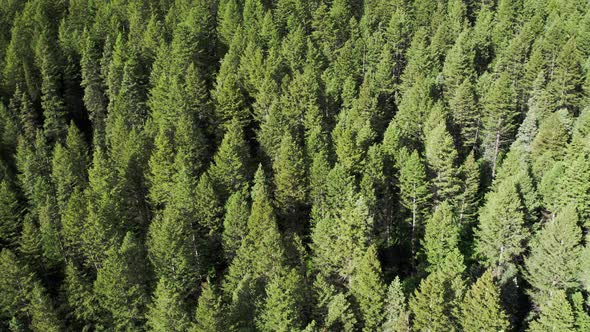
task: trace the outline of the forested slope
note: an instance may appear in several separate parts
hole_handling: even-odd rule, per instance
[[[590,222],[590,2],[583,0],[265,0],[0,0],[0,331],[209,331],[590,331],[590,244],[586,238]]]

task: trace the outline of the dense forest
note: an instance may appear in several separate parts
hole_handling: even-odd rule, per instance
[[[31,0],[0,0],[0,331],[191,331],[431,331],[590,331],[590,89],[590,2],[583,0]]]

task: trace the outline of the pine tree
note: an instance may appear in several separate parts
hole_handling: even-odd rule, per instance
[[[84,251],[83,247],[84,243],[83,239],[85,228],[85,222],[87,215],[87,205],[86,198],[83,191],[78,188],[75,188],[68,200],[66,205],[61,214],[61,238],[62,236],[65,251],[68,258],[72,258],[81,259]]]
[[[531,144],[532,170],[537,179],[541,179],[546,171],[550,169],[556,161],[562,160],[565,156],[566,150],[565,148],[569,139],[569,134],[566,127],[568,120],[563,111],[557,111],[546,118],[541,122],[537,134]]]
[[[160,127],[154,142],[154,147],[149,162],[150,173],[147,175],[150,182],[150,187],[148,196],[152,205],[156,208],[163,208],[170,199],[171,193],[171,188],[173,184],[174,164],[174,158],[175,154],[174,147],[172,140],[172,131],[168,128]]]
[[[550,80],[547,86],[549,97],[549,103],[554,111],[561,108],[565,108],[572,113],[578,112],[580,106],[580,102],[584,95],[582,88],[583,71],[581,67],[579,56],[579,51],[576,45],[576,40],[572,38],[564,45],[555,61],[555,66],[552,70]]]
[[[445,261],[446,257],[454,252],[458,248],[460,237],[460,228],[456,217],[451,206],[447,201],[445,201],[437,206],[431,218],[426,222],[425,233],[423,241],[423,248],[429,271],[433,271],[441,264]]]
[[[514,89],[510,78],[506,72],[502,72],[494,82],[487,92],[484,102],[484,115],[483,130],[484,132],[483,143],[486,153],[486,158],[490,161],[492,169],[492,176],[495,176],[498,161],[498,157],[501,151],[512,142],[515,134],[517,111],[515,103],[514,105],[515,95]]]
[[[120,188],[116,182],[115,175],[103,150],[98,148],[94,151],[93,164],[89,171],[89,186],[86,192],[88,213],[82,236],[84,254],[86,257],[86,263],[93,266],[98,269],[105,257],[106,252],[123,237],[120,231],[121,217],[121,193]]]
[[[114,247],[107,251],[106,258],[98,272],[94,285],[94,290],[100,307],[110,314],[112,321],[107,323],[116,329],[133,330],[140,328],[145,322],[145,308],[147,300],[144,259],[145,258],[140,245],[131,233],[127,233],[119,249]]]
[[[150,328],[152,331],[165,332],[169,331],[174,332],[178,332],[187,331],[190,325],[190,318],[185,307],[186,305],[184,300],[174,284],[170,282],[165,276],[158,280],[152,299],[148,309],[146,326]]]
[[[541,312],[538,318],[531,322],[527,331],[533,332],[550,331],[574,331],[575,322],[574,315],[566,294],[563,290],[557,290],[553,295],[541,308]]]
[[[340,195],[333,198],[337,202],[332,206],[328,207],[326,216],[317,221],[312,233],[314,256],[314,269],[338,283],[350,281],[354,274],[354,259],[367,250],[370,243],[369,231],[373,223],[366,201],[363,196],[356,194],[351,186],[346,186],[339,191]]]
[[[373,331],[377,329],[382,325],[384,318],[383,306],[385,294],[385,287],[381,278],[381,267],[377,257],[377,252],[374,245],[369,247],[362,258],[358,258],[355,271],[350,283],[350,289],[359,306],[363,324],[363,331]]]
[[[349,332],[357,330],[357,322],[350,304],[346,297],[343,293],[339,293],[333,297],[328,304],[328,311],[325,320],[325,329]]]
[[[67,303],[71,309],[71,313],[72,313],[81,329],[90,328],[99,322],[99,306],[93,293],[92,284],[88,277],[72,263],[67,263],[65,270],[65,278],[63,286]]]
[[[296,222],[300,222],[301,217],[298,213],[302,206],[306,201],[307,185],[306,164],[305,166],[303,152],[297,141],[294,138],[291,133],[287,132],[283,137],[277,156],[273,164],[275,188],[275,198],[277,203],[277,207],[285,218],[291,218]],[[295,230],[297,225],[291,225]]]
[[[460,169],[463,182],[462,192],[459,196],[457,207],[457,212],[460,226],[461,225],[463,234],[470,232],[470,227],[476,223],[480,198],[479,192],[480,184],[480,172],[479,165],[475,158],[473,150],[467,157]]]
[[[244,188],[250,178],[249,151],[244,138],[244,132],[238,121],[231,121],[228,125],[228,129],[218,150],[214,157],[213,162],[209,170],[211,177],[215,184],[217,193],[223,203],[230,194]]]
[[[29,213],[24,218],[22,231],[19,242],[19,252],[23,255],[26,260],[26,265],[33,271],[41,271],[44,262],[43,255],[42,240],[39,228]]]
[[[32,289],[30,294],[28,295],[29,299],[28,314],[31,318],[30,328],[34,331],[41,331],[56,332],[63,331],[63,327],[61,322],[57,315],[52,303],[42,286],[37,283]]]
[[[444,78],[444,92],[449,98],[456,93],[457,88],[474,75],[474,67],[475,53],[470,39],[471,37],[471,30],[465,29],[458,36],[453,46],[449,51],[446,57],[442,71]],[[451,22],[455,24],[459,22]],[[452,3],[457,3],[456,1]]]
[[[385,320],[382,327],[384,332],[406,332],[410,331],[409,313],[407,309],[406,298],[403,291],[399,276],[397,276],[390,284],[386,296],[384,308]]]
[[[571,295],[571,300],[575,318],[575,324],[577,331],[584,331],[590,328],[590,315],[586,311],[584,307],[584,296],[579,291]]]
[[[500,291],[493,278],[492,270],[487,270],[471,287],[467,292],[460,306],[459,320],[463,331],[469,332],[484,331],[505,331],[511,326],[507,316],[502,307],[500,296]]]
[[[237,191],[230,196],[225,207],[225,213],[223,225],[223,231],[222,238],[223,248],[227,262],[231,262],[235,256],[237,251],[248,232],[247,225],[250,212],[250,207],[247,198],[247,194],[243,191]]]
[[[222,226],[223,207],[216,194],[209,174],[204,173],[200,178],[195,190],[195,206],[196,218],[199,224],[207,231],[210,236],[217,238],[221,235]]]
[[[399,175],[398,177],[401,203],[405,210],[408,221],[410,225],[410,242],[412,257],[416,257],[418,241],[421,236],[423,227],[428,209],[427,205],[430,195],[427,185],[425,170],[420,157],[417,151],[413,151],[410,155],[407,154],[402,157],[398,166],[399,170]]]
[[[460,134],[460,141],[464,149],[468,151],[477,148],[480,138],[481,122],[480,111],[476,100],[475,89],[470,79],[466,78],[454,91],[453,95],[449,97],[449,106],[453,122],[458,127]]]
[[[47,29],[40,37],[35,50],[38,64],[40,68],[42,81],[41,86],[41,103],[43,111],[44,121],[44,130],[48,139],[53,142],[63,139],[66,133],[67,125],[65,107],[64,102],[59,94],[59,70],[57,61],[56,50],[53,49],[56,42],[49,40],[49,32]]]
[[[248,220],[248,233],[240,246],[230,267],[225,281],[224,290],[226,294],[232,294],[237,288],[240,280],[247,274],[254,280],[266,280],[280,271],[285,263],[284,249],[281,237],[278,229],[274,207],[271,200],[267,182],[262,168],[260,165],[254,178],[254,186],[252,189],[252,204],[251,213]]]
[[[195,246],[193,240],[195,236],[192,226],[193,211],[177,204],[169,206],[158,216],[151,223],[148,235],[148,246],[149,258],[153,265],[156,277],[160,280],[162,296],[172,297],[177,296],[183,299],[195,290],[197,280],[202,268],[202,259],[199,247]],[[179,295],[171,295],[172,291],[177,292]],[[160,302],[166,299],[159,299]]]
[[[480,211],[479,222],[479,226],[476,232],[476,251],[482,258],[486,266],[496,268],[495,274],[497,275],[503,271],[516,258],[524,252],[523,243],[528,236],[528,232],[524,225],[524,215],[522,209],[522,204],[513,180],[509,178],[500,183],[495,189],[486,195],[486,202]]]
[[[583,180],[590,172],[590,166],[588,162],[590,156],[588,152],[584,150],[573,149],[566,158],[569,162],[564,166],[563,173],[558,175],[556,186],[555,195],[557,209],[565,207],[569,205],[574,205],[584,225],[586,225],[590,214],[590,210],[585,203],[590,192],[588,182]]]
[[[303,309],[305,299],[302,287],[302,281],[301,277],[296,269],[279,273],[271,278],[266,288],[266,298],[258,320],[257,325],[261,331],[283,331],[300,330],[303,326],[304,320],[303,313]]]
[[[568,206],[559,212],[557,216],[548,221],[540,231],[538,235],[531,243],[531,253],[525,260],[526,271],[525,276],[533,288],[531,293],[538,304],[542,304],[554,295],[555,291],[560,290],[568,291],[575,288],[579,285],[578,278],[580,274],[580,263],[582,232],[578,225],[578,219],[574,206]]]
[[[456,331],[458,327],[458,322],[456,321],[455,314],[462,298],[464,287],[462,278],[465,268],[463,264],[463,258],[459,252],[455,250],[427,277],[421,281],[419,286],[410,299],[409,306],[413,315],[413,326],[416,330],[423,331]]]
[[[27,312],[28,300],[27,298],[34,285],[34,279],[33,275],[29,270],[22,266],[13,252],[8,249],[3,249],[0,252],[0,289],[3,295],[0,299],[0,316],[3,320],[7,320],[14,316],[24,320]]]
[[[20,233],[21,219],[21,210],[15,193],[9,182],[4,178],[0,183],[0,245],[3,247],[13,247],[17,245],[19,233]]]
[[[93,125],[98,145],[104,144],[105,132],[105,126],[107,99],[105,92],[105,84],[101,75],[100,60],[102,56],[100,48],[102,46],[99,38],[94,33],[88,33],[81,53],[80,68],[82,80],[81,85],[84,89],[83,101]]]
[[[434,199],[437,204],[446,200],[454,201],[460,190],[459,175],[459,171],[456,165],[457,154],[452,137],[446,130],[446,126],[443,119],[432,130],[426,133],[425,148],[425,157],[433,177],[432,181],[434,188]]]
[[[195,323],[192,329],[193,332],[215,332],[224,331],[223,309],[220,297],[216,293],[214,289],[209,282],[202,284],[201,290],[201,294],[199,298],[195,316]]]
[[[70,197],[77,187],[80,191],[85,187],[87,180],[88,151],[81,133],[76,126],[72,123],[68,128],[67,134],[64,145],[57,143],[53,151],[52,168],[52,178],[55,185],[58,205],[60,212],[63,212]]]
[[[241,22],[241,18],[239,4],[236,0],[226,0],[220,2],[217,29],[221,40],[225,45],[229,46],[233,38],[235,32],[239,27]]]

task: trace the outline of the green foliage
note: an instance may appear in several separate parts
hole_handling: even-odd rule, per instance
[[[458,248],[460,232],[459,225],[456,217],[450,204],[445,201],[437,206],[431,218],[426,222],[425,233],[423,241],[423,248],[428,266],[428,270],[432,271],[445,261],[446,257],[454,252]]]
[[[522,205],[513,180],[511,179],[506,179],[493,191],[489,192],[486,196],[486,202],[480,211],[479,222],[479,228],[475,231],[476,239],[476,251],[483,259],[487,267],[496,267],[496,273],[500,272],[518,256],[524,252],[523,243],[527,237],[528,230],[524,227],[524,215],[522,209]]]
[[[0,331],[405,331],[588,330],[588,293],[590,289],[590,247],[584,237],[590,226],[590,87],[590,6],[586,1],[536,0],[392,0],[275,0],[112,0],[0,0]]]
[[[459,320],[463,331],[505,331],[511,326],[507,316],[502,307],[500,296],[500,291],[493,278],[492,270],[487,270],[471,287],[467,292],[460,306]]]
[[[410,330],[409,315],[407,308],[406,300],[399,277],[396,277],[390,284],[387,291],[384,308],[385,320],[382,327],[384,331],[390,331],[405,332]]]
[[[465,268],[463,264],[463,256],[456,250],[449,254],[445,259],[434,271],[421,281],[419,286],[410,299],[409,306],[413,316],[413,325],[416,330],[423,331],[454,331],[458,329],[458,323],[455,316],[464,292],[464,286],[462,278]]]
[[[357,263],[357,269],[352,277],[350,286],[351,292],[358,303],[361,313],[364,331],[373,331],[381,326],[384,320],[383,306],[385,294],[385,287],[381,278],[381,267],[377,257],[375,246],[370,246],[363,256]]]
[[[430,131],[426,133],[425,144],[425,157],[432,175],[432,181],[434,188],[434,201],[438,203],[446,200],[450,200],[454,201],[460,190],[459,171],[456,165],[457,153],[452,138],[446,129],[444,119],[439,121],[437,125]]]
[[[230,196],[226,204],[223,225],[223,232],[222,237],[223,249],[225,253],[227,261],[230,262],[234,258],[237,251],[248,232],[247,226],[248,222],[248,217],[250,213],[250,208],[246,193],[242,191],[237,191]]]
[[[265,280],[280,272],[285,263],[285,252],[280,234],[278,229],[275,210],[269,195],[269,190],[267,182],[263,169],[260,165],[254,178],[254,186],[252,189],[252,204],[251,213],[248,219],[248,232],[236,254],[236,256],[230,265],[224,289],[225,292],[230,294],[235,291],[244,275],[248,275],[255,280],[261,278]]]
[[[201,294],[199,298],[195,316],[195,324],[193,327],[192,331],[197,332],[216,332],[224,330],[223,311],[220,297],[216,293],[214,288],[207,282],[202,285]]]
[[[216,190],[222,201],[226,200],[230,193],[244,189],[247,182],[250,178],[249,152],[244,137],[243,129],[237,121],[232,121],[229,125],[228,129],[214,158],[209,170],[211,177],[215,184]]]
[[[271,278],[266,288],[266,298],[257,324],[259,327],[260,331],[285,331],[300,330],[303,325],[303,312],[305,301],[304,292],[302,288],[301,277],[295,268],[290,270],[280,273]]]
[[[559,212],[557,216],[546,223],[531,244],[531,252],[525,261],[526,272],[525,276],[533,288],[531,293],[538,304],[542,304],[548,300],[556,290],[568,291],[579,285],[578,278],[580,274],[580,261],[582,232],[578,224],[578,218],[574,207],[569,206]]]
[[[130,232],[128,232],[119,248],[112,247],[106,253],[106,258],[98,272],[93,286],[99,306],[108,313],[110,321],[112,319],[112,326],[117,329],[132,330],[137,330],[144,324],[145,316],[145,308],[147,301],[147,296],[145,284],[146,270],[143,264],[143,255],[141,246]],[[105,322],[110,325],[111,321]]]
[[[0,243],[4,246],[14,247],[18,242],[18,238],[20,230],[21,216],[21,212],[19,207],[19,203],[11,185],[5,179],[0,184]]]
[[[546,302],[541,308],[541,312],[537,319],[531,322],[527,331],[533,332],[540,331],[570,331],[574,330],[574,322],[575,324],[574,314],[565,292],[561,290],[556,290],[551,299]]]

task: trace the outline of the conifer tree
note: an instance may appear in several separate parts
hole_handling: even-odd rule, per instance
[[[89,171],[89,186],[86,192],[88,213],[87,218],[82,236],[84,254],[87,258],[86,262],[98,269],[105,257],[106,252],[116,243],[122,238],[120,227],[122,221],[120,209],[121,205],[120,188],[116,182],[115,175],[103,150],[98,148],[94,151],[93,164]]]
[[[190,325],[190,318],[187,311],[185,302],[180,293],[177,291],[176,286],[165,277],[161,277],[158,281],[152,299],[152,301],[148,308],[146,325],[153,331],[163,332],[168,331],[176,332],[187,331]]]
[[[417,245],[422,233],[424,223],[428,209],[427,205],[430,195],[427,185],[425,170],[420,157],[417,151],[414,151],[410,154],[403,155],[398,166],[399,170],[399,174],[398,178],[399,184],[401,204],[407,212],[405,214],[410,225],[410,241],[412,257],[417,253]]]
[[[453,122],[459,129],[460,135],[460,141],[464,149],[468,151],[477,148],[480,138],[481,120],[479,107],[477,103],[473,84],[469,78],[466,78],[455,90],[451,90],[453,95],[449,97],[449,106]]]
[[[579,57],[579,51],[576,46],[576,39],[570,39],[563,47],[559,53],[555,62],[555,66],[552,70],[550,80],[547,86],[549,97],[549,103],[554,111],[564,107],[573,113],[578,111],[581,99],[583,98],[582,83],[582,72]]]
[[[571,205],[575,206],[583,224],[587,224],[588,218],[590,215],[590,210],[584,202],[585,202],[590,192],[590,188],[588,187],[588,183],[583,180],[590,172],[590,168],[588,161],[590,156],[586,150],[578,151],[576,148],[568,157],[569,163],[564,168],[562,173],[557,180],[555,196],[557,207],[562,208]]]
[[[63,330],[63,326],[55,311],[54,307],[42,286],[38,283],[36,283],[28,296],[29,298],[28,314],[31,318],[30,328],[34,331],[40,331],[57,332]]]
[[[419,286],[410,299],[409,306],[413,315],[413,326],[416,330],[423,331],[456,331],[458,328],[458,323],[455,317],[456,312],[463,295],[464,287],[462,276],[465,269],[463,262],[463,258],[459,252],[455,250],[427,277],[421,281]]]
[[[442,71],[444,78],[444,93],[450,98],[455,92],[459,86],[469,79],[474,73],[473,67],[475,55],[470,39],[471,35],[471,31],[467,29],[461,32],[455,41],[454,45],[449,51],[445,59],[445,62]],[[452,3],[457,3],[456,1]]]
[[[510,78],[506,72],[501,72],[487,93],[484,102],[485,109],[483,119],[484,119],[483,128],[484,133],[483,142],[487,159],[490,161],[492,169],[492,175],[495,177],[499,154],[514,139],[516,125],[515,121],[518,114],[516,107],[514,104],[515,96],[514,88]]]
[[[578,277],[580,273],[580,265],[579,261],[581,252],[580,244],[582,239],[582,232],[578,225],[578,219],[574,206],[568,206],[559,212],[557,216],[548,221],[540,231],[531,244],[531,252],[525,261],[526,272],[525,276],[533,288],[531,293],[538,304],[542,304],[558,290],[568,291],[578,286]]]
[[[500,291],[493,278],[492,270],[487,270],[471,287],[467,292],[460,306],[459,320],[463,331],[469,332],[482,331],[502,331],[506,330],[511,326],[507,316],[502,307],[500,296]]]
[[[446,257],[454,252],[458,248],[460,237],[460,230],[457,219],[450,204],[446,200],[436,207],[432,217],[426,222],[425,233],[423,241],[423,249],[429,266],[427,270],[432,271],[438,267],[441,263],[445,261]]]
[[[223,231],[222,238],[223,248],[227,262],[231,262],[233,259],[243,240],[246,236],[248,232],[247,226],[248,222],[248,217],[250,213],[250,207],[247,198],[247,194],[243,191],[237,191],[230,196],[226,204],[223,225]]]
[[[527,331],[533,332],[550,331],[574,331],[575,318],[570,304],[568,300],[565,292],[561,290],[557,290],[550,300],[548,300],[545,304],[541,306],[541,312],[537,319],[531,322]]]
[[[280,273],[271,278],[266,288],[266,298],[257,324],[261,331],[284,331],[297,330],[302,328],[304,323],[303,308],[305,300],[299,273],[295,268],[290,270]]]
[[[246,144],[242,127],[237,121],[231,121],[228,125],[228,129],[218,150],[214,157],[213,162],[209,170],[211,177],[215,184],[216,190],[222,202],[224,202],[230,194],[244,188],[250,177],[249,153],[247,144]]]
[[[581,292],[577,292],[571,295],[572,307],[574,312],[575,322],[575,326],[578,331],[582,331],[587,330],[590,326],[590,316],[587,312],[584,307],[584,298]]]
[[[221,248],[223,221],[223,206],[218,197],[214,189],[212,182],[208,173],[203,173],[195,189],[194,208],[196,224],[192,228],[202,230],[203,235],[207,240],[206,246],[209,253],[208,255],[211,262],[217,261],[216,256],[222,257],[220,252]]]
[[[409,313],[407,309],[406,297],[405,297],[399,277],[397,276],[390,284],[386,296],[384,307],[385,319],[382,327],[383,331],[392,332],[406,332],[410,331]]]
[[[82,329],[91,327],[98,323],[100,313],[99,306],[93,293],[92,284],[88,277],[71,262],[66,265],[65,272],[65,280],[63,285],[67,303],[71,309],[77,324],[79,324]]]
[[[325,276],[336,280],[339,284],[343,281],[350,281],[354,273],[354,260],[365,251],[370,243],[369,231],[373,223],[366,201],[363,196],[354,193],[354,189],[346,185],[343,190],[338,192],[342,194],[333,198],[336,202],[333,206],[329,206],[327,215],[318,220],[313,230],[312,237],[314,253],[314,267]]]
[[[533,174],[539,179],[543,177],[544,172],[552,168],[554,162],[562,160],[565,155],[566,151],[565,147],[569,139],[569,134],[567,128],[567,115],[562,111],[557,111],[546,118],[541,122],[537,134],[531,144],[531,153]]]
[[[426,133],[425,148],[425,155],[429,168],[432,173],[432,181],[435,193],[434,198],[435,202],[439,203],[446,200],[454,201],[460,190],[459,175],[459,171],[455,164],[457,157],[457,153],[452,138],[446,129],[446,126],[443,119],[432,130]]]
[[[87,182],[87,178],[88,152],[82,134],[72,122],[68,128],[64,144],[57,143],[53,151],[52,168],[52,178],[55,185],[58,205],[60,211],[64,210],[69,199],[76,187],[80,190],[84,189]]]
[[[178,182],[173,198],[176,203],[168,205],[164,211],[153,220],[150,226],[147,243],[149,256],[154,268],[155,276],[159,279],[161,296],[171,297],[168,301],[175,300],[175,296],[184,299],[197,288],[196,281],[203,268],[204,255],[201,251],[201,239],[197,239],[193,224],[195,210],[190,205],[186,205],[185,197],[193,197],[189,188],[186,193],[181,191],[183,187],[191,184],[183,182]],[[158,299],[158,301],[166,301],[166,299]],[[177,291],[178,295],[170,294]]]
[[[192,329],[193,332],[217,332],[224,331],[223,310],[220,297],[216,293],[214,288],[208,282],[202,284],[201,290],[201,294],[199,298],[195,316],[195,323]]]
[[[342,293],[334,295],[328,304],[328,311],[326,316],[325,327],[328,329],[349,332],[356,330],[357,320],[355,317],[350,303],[346,297],[346,295]]]
[[[385,294],[385,287],[381,278],[381,267],[378,260],[375,245],[368,248],[363,257],[358,259],[356,269],[351,280],[350,289],[359,306],[363,324],[363,331],[373,331],[377,329],[382,325],[384,318],[383,306]]]
[[[36,57],[40,68],[42,81],[41,88],[41,104],[43,109],[44,123],[44,131],[49,140],[53,142],[63,139],[66,133],[67,126],[65,108],[64,102],[59,94],[58,78],[59,70],[56,56],[56,52],[54,49],[56,42],[49,40],[49,32],[47,29],[40,37],[36,49]]]
[[[497,188],[490,192],[486,196],[486,202],[480,211],[479,222],[479,226],[476,232],[476,251],[483,259],[486,266],[495,268],[496,275],[502,272],[509,263],[513,262],[515,258],[524,252],[523,244],[528,235],[528,231],[524,226],[524,215],[522,209],[522,204],[513,180],[509,178],[499,184]]]
[[[149,194],[148,195],[150,201],[155,208],[164,207],[170,199],[171,193],[171,188],[173,184],[174,164],[174,154],[175,156],[174,146],[171,138],[172,134],[171,129],[161,126],[157,134],[154,143],[154,147],[149,162],[150,173],[147,176],[150,182]]]
[[[0,244],[4,247],[13,247],[17,245],[19,233],[20,233],[21,215],[21,210],[19,207],[19,203],[11,185],[5,178],[0,183]]]
[[[480,183],[480,170],[473,151],[472,151],[465,160],[460,170],[463,183],[462,190],[457,203],[457,211],[459,223],[463,229],[462,228],[462,233],[469,232],[468,228],[476,222],[480,198],[479,193]]]
[[[24,218],[22,230],[19,243],[19,251],[26,259],[26,265],[33,271],[41,271],[44,262],[43,255],[42,240],[39,228],[29,213]]]
[[[273,164],[275,188],[275,197],[278,208],[284,217],[291,218],[295,221],[300,221],[301,217],[297,214],[306,200],[307,186],[306,180],[307,178],[303,152],[298,143],[294,138],[291,133],[287,132],[283,137],[277,156]],[[294,225],[290,225],[293,229],[297,229]]]
[[[81,69],[81,85],[84,89],[84,94],[83,98],[84,104],[89,113],[89,117],[92,122],[94,131],[97,138],[97,143],[104,144],[105,132],[106,107],[108,102],[105,92],[105,84],[102,75],[100,65],[100,60],[102,56],[100,48],[102,46],[99,38],[92,33],[89,33],[84,43],[81,55],[80,65]]]
[[[272,276],[280,272],[285,263],[284,249],[281,237],[278,229],[274,207],[271,200],[267,182],[262,168],[260,165],[254,177],[254,185],[252,189],[252,206],[250,215],[248,221],[248,233],[242,243],[229,269],[224,287],[224,292],[232,294],[237,288],[240,281],[246,273],[254,280],[267,280]]]
[[[131,233],[127,233],[119,249],[113,246],[106,253],[106,258],[101,267],[97,272],[97,277],[94,283],[94,290],[99,304],[109,315],[112,322],[106,322],[117,329],[132,330],[139,329],[144,323],[147,300],[144,259],[141,246]]]

